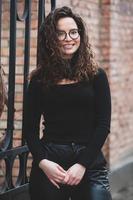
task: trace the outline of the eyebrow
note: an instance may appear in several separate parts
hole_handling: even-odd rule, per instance
[[[64,30],[57,29],[57,31],[63,32],[67,32]],[[78,30],[78,28],[73,28],[68,31],[74,30]]]

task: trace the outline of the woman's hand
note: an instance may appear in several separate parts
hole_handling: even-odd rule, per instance
[[[68,169],[67,172],[65,179],[63,180],[64,184],[73,185],[78,185],[83,177],[86,169],[83,165],[77,163],[75,164]]]
[[[59,189],[60,189],[58,182],[59,183],[63,183],[61,182],[65,179],[66,173],[66,171],[58,164],[52,161],[45,159],[44,159],[40,161],[39,166],[43,171],[51,182]]]

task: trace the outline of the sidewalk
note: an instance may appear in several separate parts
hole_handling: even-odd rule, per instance
[[[126,158],[122,161],[119,164],[115,169],[111,171],[110,178],[110,182],[112,194],[113,200],[133,200],[133,157],[132,155]]]
[[[129,185],[128,185],[122,189],[118,192],[114,194],[113,195],[113,200],[133,200],[133,183]]]

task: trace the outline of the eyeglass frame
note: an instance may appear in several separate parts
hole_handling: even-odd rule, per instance
[[[68,33],[66,31],[62,30],[58,30],[56,31],[58,40],[60,41],[64,41],[66,38],[68,34],[69,36],[72,40],[74,40],[78,39],[79,35],[80,36],[79,31],[79,29],[73,28],[75,29],[70,29]],[[78,34],[78,36],[76,38],[72,38],[70,34],[72,30],[73,31],[76,30]],[[63,40],[60,40],[58,37],[58,32],[61,32],[65,34],[65,36]]]

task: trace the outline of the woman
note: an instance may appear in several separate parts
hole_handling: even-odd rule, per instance
[[[71,200],[110,200],[111,197],[109,189],[108,176],[106,165],[106,161],[101,151],[103,145],[110,130],[111,107],[110,92],[109,86],[106,74],[103,69],[98,68],[94,60],[90,44],[89,43],[84,24],[80,16],[74,14],[70,8],[66,7],[62,7],[54,10],[46,17],[45,21],[41,26],[40,30],[39,53],[39,66],[31,75],[31,79],[27,93],[25,113],[25,135],[28,146],[33,156],[33,161],[30,179],[30,190],[31,200],[67,200],[71,197]],[[44,118],[44,136],[39,140],[39,127],[41,114]]]

